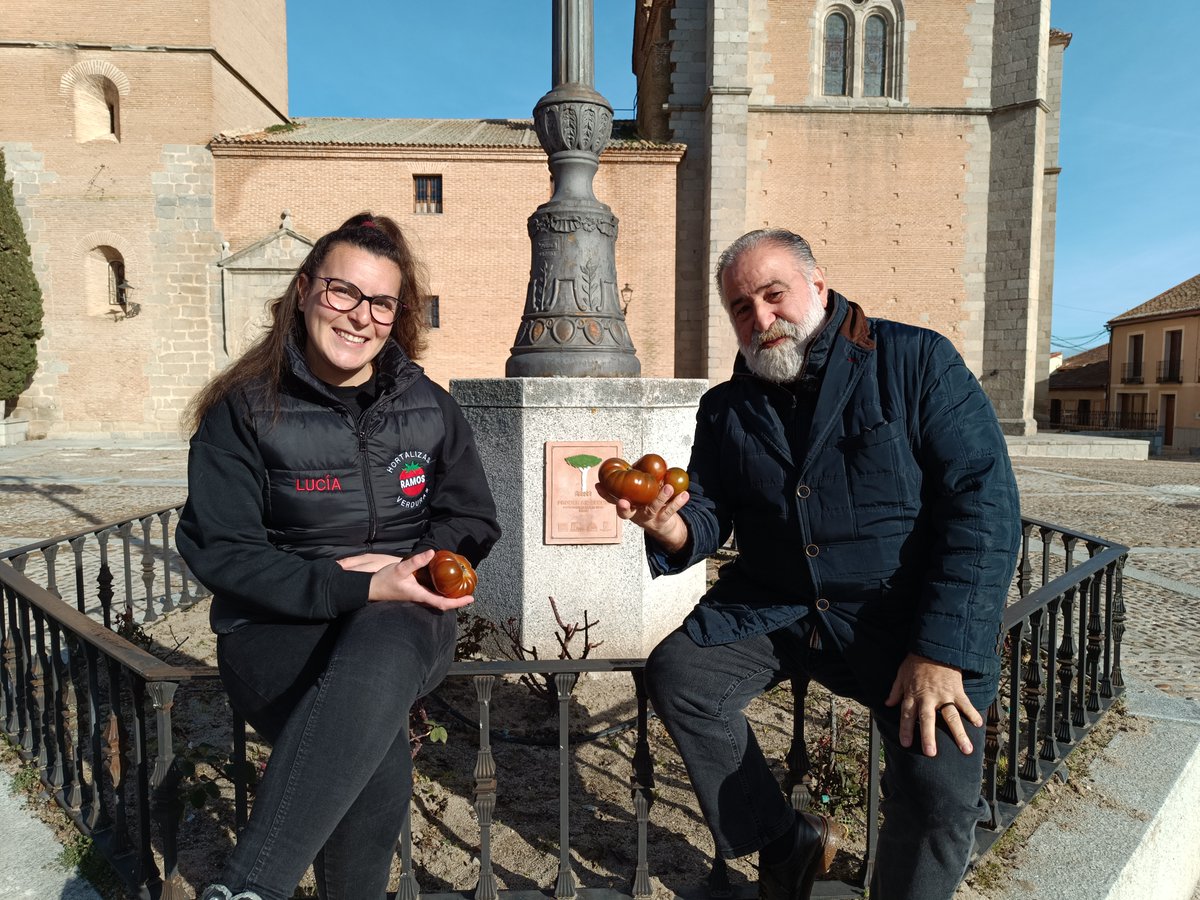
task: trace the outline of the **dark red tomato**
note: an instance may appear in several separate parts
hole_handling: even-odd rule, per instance
[[[662,476],[666,470],[665,462],[658,455],[650,454],[641,458],[633,468],[621,458],[610,458],[602,463],[599,470],[599,482],[611,494],[627,500],[633,506],[643,506],[649,504],[657,497],[662,485]],[[641,466],[648,461],[649,466],[659,471],[645,471]]]
[[[660,456],[656,454],[645,454],[633,464],[633,468],[647,473],[653,476],[656,482],[660,484],[663,482],[667,467],[665,460]]]
[[[665,483],[671,485],[674,492],[673,496],[680,494],[688,489],[690,482],[689,477],[686,471],[677,467],[672,467],[666,470],[664,479]]]
[[[609,458],[602,462],[598,470],[598,479],[602,485],[609,476],[615,471],[622,471],[631,468],[629,464],[625,459],[615,457]]]
[[[426,568],[427,578],[434,591],[448,598],[458,598],[473,594],[477,584],[477,575],[467,559],[460,555],[444,550],[438,550]]]

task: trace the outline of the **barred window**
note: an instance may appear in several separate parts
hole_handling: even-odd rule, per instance
[[[123,260],[117,258],[108,260],[108,293],[109,305],[123,307],[127,304],[127,295],[128,285],[125,279],[125,268]]]
[[[435,295],[426,298],[426,321],[429,328],[440,328],[440,312],[439,297]]]
[[[847,94],[847,71],[848,25],[846,17],[840,13],[832,13],[826,18],[824,41],[825,46],[824,67],[824,94],[841,96]]]
[[[887,95],[887,24],[882,16],[873,15],[867,18],[865,26],[863,72],[863,95],[867,97],[881,97]]]
[[[420,214],[439,214],[443,213],[442,192],[442,175],[414,175],[414,212]]]

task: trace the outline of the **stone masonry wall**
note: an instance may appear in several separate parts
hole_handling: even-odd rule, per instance
[[[688,150],[679,168],[675,224],[675,289],[676,301],[675,330],[675,376],[689,378],[708,377],[703,361],[706,335],[708,283],[711,276],[706,269],[707,255],[704,235],[706,226],[709,143],[704,111],[709,83],[707,39],[707,0],[675,0],[670,33],[672,75],[669,120],[672,140],[687,143]]]
[[[749,0],[710,0],[710,87],[705,121],[708,134],[708,181],[705,273],[705,342],[702,354],[703,376],[714,382],[728,379],[737,351],[737,344],[713,277],[720,254],[730,243],[746,231],[749,133],[749,101],[752,88],[749,68],[750,34]]]
[[[767,159],[773,179],[760,204],[766,225],[791,228],[807,238],[832,287],[864,306],[869,314],[931,327],[949,337],[964,352],[971,337],[975,313],[968,303],[968,265],[979,265],[969,245],[979,238],[970,233],[967,168],[973,161],[974,123],[966,116],[833,114],[787,115],[755,114],[755,126],[768,133]]]
[[[30,437],[107,433],[132,437],[178,433],[178,417],[187,399],[216,369],[213,348],[213,265],[219,257],[221,238],[213,229],[213,163],[205,145],[213,134],[213,71],[229,74],[206,53],[90,49],[70,45],[0,48],[0,141],[18,149],[20,202],[45,299],[45,336],[39,344],[39,368],[18,406],[31,418]],[[102,73],[120,89],[119,138],[106,134],[91,140],[78,140],[72,74]],[[121,259],[132,305],[124,310],[111,304],[109,262]],[[252,95],[240,82],[235,89],[244,98]]]
[[[211,41],[228,65],[255,88],[276,113],[286,117],[288,109],[288,89],[286,8],[285,0],[211,0]],[[222,124],[217,130],[231,126]]]
[[[1036,374],[1034,401],[1035,418],[1041,423],[1047,421],[1049,416],[1049,367],[1053,310],[1052,304],[1058,179],[1060,171],[1059,160],[1062,84],[1064,54],[1069,38],[1065,40],[1052,35],[1050,43],[1047,82],[1047,99],[1049,111],[1046,117],[1046,132],[1043,191],[1041,264],[1039,276],[1042,301],[1039,305],[1037,341],[1039,367]]]
[[[828,5],[752,0],[750,71],[751,84],[746,229],[773,226],[790,227],[812,239],[816,255],[831,276],[832,285],[865,304],[872,313],[933,327],[951,338],[976,374],[982,370],[990,134],[986,116],[990,103],[992,2],[907,6],[902,45],[904,101],[872,99],[835,103],[819,95],[818,66],[820,29]],[[754,49],[759,28],[765,29],[765,50]]]
[[[1042,364],[1037,358],[1041,263],[1049,9],[1047,0],[997,0],[993,44],[991,151],[986,310],[982,380],[1006,433],[1027,434],[1036,430],[1033,414],[1034,387]]]

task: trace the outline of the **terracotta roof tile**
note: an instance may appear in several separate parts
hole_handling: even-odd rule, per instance
[[[1108,361],[1109,347],[1108,343],[1104,343],[1064,359],[1060,369],[1085,366],[1098,361]]]
[[[1176,313],[1200,311],[1200,275],[1196,275],[1149,300],[1109,320],[1109,324],[1126,322],[1145,317],[1154,317]]]
[[[1106,343],[1090,349],[1064,360],[1063,364],[1049,376],[1049,389],[1054,390],[1101,388],[1108,384],[1110,370],[1108,357],[1109,345]]]
[[[237,135],[217,135],[213,144],[271,145],[403,146],[418,147],[541,148],[531,119],[407,119],[304,117],[292,119],[292,126],[274,127],[269,130]],[[650,141],[638,137],[633,120],[615,120],[608,147],[616,149],[682,149],[682,144]]]

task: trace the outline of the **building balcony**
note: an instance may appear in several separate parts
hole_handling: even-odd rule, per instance
[[[1174,358],[1161,361],[1157,364],[1156,382],[1160,384],[1170,383],[1175,384],[1179,384],[1183,382],[1182,373],[1182,360],[1179,358]]]

